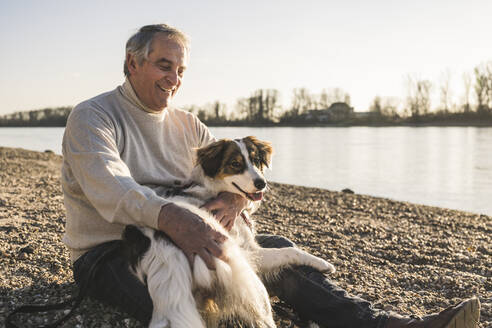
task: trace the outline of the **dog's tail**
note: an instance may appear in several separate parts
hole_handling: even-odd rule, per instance
[[[222,295],[216,298],[217,305],[221,312],[231,316],[238,316],[249,325],[255,327],[275,327],[272,317],[271,307],[266,289],[248,260],[250,254],[245,254],[234,242],[226,241],[224,248],[227,254],[228,263],[216,258],[216,271],[209,271],[202,259],[196,256],[193,271],[195,284],[202,288],[209,290],[213,288],[220,291]]]

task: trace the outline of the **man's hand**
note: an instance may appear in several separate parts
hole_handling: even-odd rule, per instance
[[[221,192],[216,198],[209,201],[201,207],[213,213],[215,217],[227,231],[230,231],[232,228],[236,219],[240,214],[246,207],[248,203],[247,199],[237,194],[228,192]]]
[[[214,257],[227,261],[222,249],[222,243],[228,238],[221,233],[215,230],[200,217],[186,209],[171,203],[162,207],[158,219],[158,228],[169,236],[172,240],[185,254],[191,266],[193,266],[195,254],[199,255],[203,260],[209,269],[214,270],[215,266]]]

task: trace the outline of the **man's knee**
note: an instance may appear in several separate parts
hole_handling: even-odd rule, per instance
[[[262,248],[278,248],[291,247],[295,247],[295,244],[290,240],[289,239],[282,236],[266,234],[260,234],[256,236],[256,240]]]
[[[104,303],[114,306],[120,310],[134,317],[145,325],[149,323],[152,313],[153,307],[152,300],[145,285],[130,271],[129,264],[126,258],[120,253],[120,249],[115,246],[115,251],[109,256],[105,256],[112,246],[103,244],[85,254],[73,264],[73,268],[75,281],[80,288],[86,288],[87,295]],[[93,269],[95,274],[90,274]],[[97,265],[97,269],[92,268]]]

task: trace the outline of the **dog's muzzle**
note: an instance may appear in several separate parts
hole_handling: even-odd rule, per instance
[[[253,201],[257,201],[262,200],[263,196],[263,192],[261,191],[253,193],[248,193],[241,189],[237,184],[233,182],[232,184],[240,191],[249,199]]]

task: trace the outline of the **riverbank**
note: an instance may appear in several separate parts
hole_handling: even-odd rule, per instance
[[[464,298],[477,295],[482,303],[482,328],[492,326],[492,217],[360,195],[273,183],[256,217],[259,231],[287,236],[303,248],[334,263],[338,270],[332,277],[340,286],[375,303],[380,308],[419,315],[439,310]],[[61,241],[64,227],[64,212],[61,188],[59,184],[61,157],[55,154],[0,147],[0,327],[6,314],[18,305],[28,303],[52,303],[64,299],[75,292],[68,253]],[[67,327],[140,327],[134,321],[123,314],[92,300],[85,300]]]
[[[473,127],[492,127],[492,120],[478,120],[460,121],[443,121],[403,122],[324,122],[275,122],[257,122],[227,121],[219,122],[213,121],[209,122],[207,121],[203,122],[209,127],[245,127],[262,128],[289,127],[312,128],[329,127],[333,128],[342,127],[389,127]],[[66,127],[66,122],[56,124],[46,123],[47,124],[27,123],[8,123],[0,123],[0,127],[7,128],[35,128]]]

